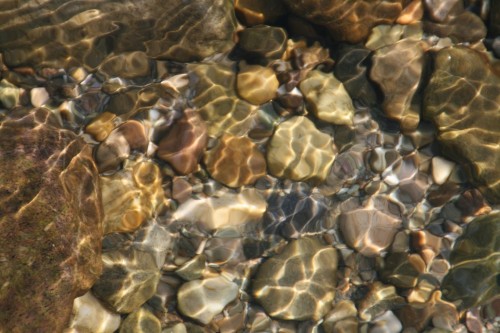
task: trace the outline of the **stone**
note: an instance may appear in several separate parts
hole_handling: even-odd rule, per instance
[[[237,77],[237,90],[239,95],[245,100],[255,105],[259,105],[269,101],[277,96],[277,90],[279,86],[279,83],[274,72],[271,68],[254,65],[242,65]]]
[[[94,118],[85,128],[85,132],[90,135],[96,140],[100,142],[104,141],[113,130],[116,126],[117,118],[115,114],[108,112],[103,112]]]
[[[161,324],[159,319],[155,316],[148,310],[143,307],[128,315],[123,322],[120,328],[119,333],[161,333]]]
[[[110,176],[100,176],[104,214],[103,229],[105,234],[116,232],[131,232],[140,227],[143,223],[154,215],[162,206],[165,200],[164,192],[162,186],[162,179],[159,168],[155,163],[145,160],[140,160],[136,161],[131,161],[125,165],[124,169]]]
[[[401,323],[397,317],[396,317],[392,311],[387,311],[382,315],[372,320],[372,326],[369,331],[371,333],[396,333],[401,332],[403,328]]]
[[[325,27],[333,39],[339,41],[344,41],[355,44],[364,40],[368,35],[373,27],[380,24],[392,24],[398,17],[402,10],[402,1],[398,0],[371,0],[351,1],[335,0],[318,2],[314,0],[297,1],[291,0],[284,1],[292,12],[311,21],[311,22]]]
[[[500,171],[496,166],[500,165],[500,156],[497,145],[500,140],[500,115],[498,111],[500,103],[500,78],[491,69],[488,63],[477,51],[464,47],[450,47],[440,50],[436,56],[434,72],[425,91],[424,108],[424,117],[433,121],[438,130],[437,138],[443,147],[442,151],[445,156],[465,167],[469,178],[483,193],[490,203],[500,203]]]
[[[383,314],[388,310],[402,306],[405,302],[403,298],[397,294],[394,286],[385,285],[377,281],[370,284],[368,293],[364,297],[359,303],[358,308],[360,319],[364,321],[370,321],[377,317],[381,316]]]
[[[42,87],[38,87],[30,90],[31,104],[35,107],[40,107],[47,103],[49,101],[50,97],[46,89]]]
[[[152,61],[145,52],[139,51],[135,51],[133,52],[126,52],[113,56],[109,57],[102,62],[99,67],[99,71],[104,73],[110,77],[119,77],[125,79],[134,79],[151,76],[152,68]]]
[[[92,293],[107,306],[119,313],[131,313],[137,310],[149,299],[155,294],[157,285],[160,278],[160,273],[154,256],[150,253],[135,249],[134,247],[128,247],[121,249],[115,249],[108,251],[103,251],[102,259],[104,267],[102,275],[92,288]]]
[[[74,329],[80,333],[113,333],[119,328],[121,321],[120,315],[109,310],[101,304],[97,298],[89,291],[81,297],[75,298],[73,305],[73,317],[69,326],[69,327]]]
[[[107,1],[102,0],[71,8],[64,6],[65,0],[51,0],[42,4],[35,2],[28,2],[13,8],[7,4],[0,6],[1,21],[5,23],[1,30],[1,34],[10,37],[0,41],[0,50],[3,54],[4,62],[10,67],[37,65],[44,67],[63,67],[82,66],[91,69],[98,67],[108,55],[116,55],[126,52],[144,52],[149,57],[185,62],[200,60],[215,53],[228,51],[233,45],[232,39],[236,26],[236,21],[232,2],[225,0],[210,1],[206,0],[187,3],[180,0],[166,2],[157,0],[146,3],[138,3],[134,1],[119,1],[110,6]]]
[[[350,98],[342,83],[336,79],[332,73],[324,73],[318,70],[314,70],[309,72],[305,78],[300,83],[300,89],[306,100],[308,110],[312,111],[316,117],[324,121],[337,125],[353,125],[354,107]]]
[[[356,203],[357,199],[353,199],[344,203],[343,211],[339,217],[339,221],[340,229],[347,245],[366,256],[378,256],[391,245],[396,233],[401,226],[401,213],[398,206],[389,200],[381,196],[377,196],[370,199],[363,205]]]
[[[399,121],[403,130],[410,132],[416,129],[420,120],[420,110],[418,106],[413,105],[412,100],[419,86],[421,76],[424,64],[424,45],[412,39],[403,39],[397,43],[377,49],[373,57],[373,64],[370,73],[370,77],[380,86],[384,96],[383,108],[385,113],[388,118]]]
[[[285,51],[287,42],[287,34],[285,30],[281,28],[263,25],[257,25],[259,26],[250,27],[243,30],[238,34],[239,38],[238,44],[241,50],[245,53],[245,57],[252,59],[270,59],[268,60],[280,59]]]
[[[162,138],[159,144],[157,153],[159,158],[171,164],[174,169],[179,173],[183,175],[190,174],[196,170],[201,159],[208,140],[207,129],[204,122],[196,111],[192,109],[186,109],[183,116],[172,125],[166,136]]]
[[[215,147],[209,150],[205,153],[204,162],[207,167],[207,170],[214,179],[230,187],[239,187],[245,185],[251,185],[258,179],[266,175],[266,161],[264,156],[253,142],[246,137],[238,137],[225,134],[219,140]]]
[[[396,23],[401,24],[413,24],[418,22],[422,19],[424,12],[424,6],[421,0],[412,0],[403,10],[396,21]]]
[[[204,227],[209,230],[232,226],[239,226],[250,222],[259,220],[266,210],[267,204],[263,197],[254,189],[246,189],[237,194],[231,193],[226,193],[217,197],[211,197],[199,199],[192,198],[181,204],[177,210],[173,213],[173,218],[177,220],[195,223],[199,223]]]
[[[456,165],[455,163],[438,156],[432,158],[431,166],[432,164],[432,176],[434,183],[440,185],[444,184],[451,174]]]
[[[337,266],[337,253],[333,247],[323,245],[318,239],[305,237],[289,242],[282,252],[270,258],[260,266],[253,282],[253,295],[271,317],[286,320],[320,320],[330,309],[335,293],[336,282],[335,278]]]
[[[236,16],[240,22],[241,22],[246,26],[252,26],[267,23],[271,23],[275,21],[286,14],[286,9],[281,0],[235,0],[235,8]]]
[[[102,267],[100,259],[103,214],[97,169],[92,159],[91,148],[72,132],[60,128],[58,119],[47,109],[40,108],[32,110],[19,110],[10,114],[0,125],[0,244],[0,281],[4,281],[0,289],[0,327],[7,332],[40,331],[50,332],[61,331],[68,326],[74,298],[83,295],[93,284],[100,275]]]
[[[23,91],[23,89],[17,87],[8,81],[3,78],[0,82],[0,102],[3,107],[7,109],[10,109],[20,104],[20,97]]]
[[[349,300],[342,300],[335,303],[331,311],[324,317],[323,326],[326,332],[343,332],[342,328],[346,326],[352,326],[357,332],[357,310],[353,302]],[[347,329],[346,332],[350,332]]]
[[[496,295],[500,294],[500,287],[498,284],[498,273],[500,269],[500,213],[494,212],[487,215],[480,216],[476,218],[466,226],[464,233],[456,241],[450,254],[450,261],[452,268],[445,277],[441,286],[445,299],[452,301],[460,301],[458,305],[459,309],[465,309],[485,303]]]
[[[238,285],[228,279],[227,277],[222,275],[214,277],[208,278],[201,280],[195,280],[184,283],[179,289],[177,296],[178,304],[178,308],[181,313],[206,325],[212,321],[213,317],[218,314],[231,302],[236,299],[239,293]]]
[[[420,274],[423,273],[422,267],[425,267],[425,264],[419,255],[414,254],[410,254],[403,252],[395,252],[387,255],[382,261],[378,271],[382,281],[389,283],[399,288],[412,288],[416,286]]]
[[[326,179],[329,170],[336,156],[336,149],[330,136],[320,131],[315,127],[314,123],[307,118],[302,116],[295,116],[279,124],[274,134],[268,144],[266,157],[269,170],[272,175],[297,181],[301,181],[310,180],[320,182]]]
[[[216,137],[220,137],[224,133],[240,136],[245,134],[252,128],[253,122],[257,112],[257,107],[238,97],[236,90],[236,75],[234,69],[229,66],[221,64],[191,64],[187,66],[189,71],[190,87],[194,94],[191,101],[198,111],[207,126],[208,135]]]
[[[455,16],[464,10],[463,2],[459,0],[442,1],[438,0],[423,0],[424,4],[431,19],[436,22],[441,22],[450,16]]]

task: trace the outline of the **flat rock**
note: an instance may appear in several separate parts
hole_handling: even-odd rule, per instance
[[[253,283],[253,294],[269,315],[278,319],[291,320],[317,320],[324,316],[331,308],[335,293],[336,282],[335,277],[337,266],[337,256],[336,251],[333,247],[324,245],[318,240],[314,238],[301,238],[292,241],[285,247],[281,253],[270,258],[260,266]]]
[[[205,0],[193,2],[187,2],[179,0],[165,2],[160,0],[144,2],[128,1],[110,1],[100,0],[87,3],[73,2],[62,0],[49,0],[42,3],[35,1],[28,1],[12,7],[10,2],[0,5],[0,21],[4,22],[0,31],[3,36],[9,36],[0,42],[0,49],[4,55],[4,61],[9,66],[42,65],[56,67],[76,66],[81,65],[95,69],[110,54],[116,55],[125,52],[142,51],[149,57],[167,59],[183,62],[199,60],[218,52],[225,52],[233,46],[232,38],[236,25],[236,21],[232,2],[227,0]],[[138,73],[144,73],[143,68]]]
[[[82,296],[75,299],[73,306],[73,317],[69,327],[74,329],[80,333],[113,333],[119,328],[121,321],[120,315],[119,314],[109,310],[101,304],[99,300],[89,291]]]
[[[215,147],[205,153],[204,161],[211,176],[216,180],[230,187],[238,187],[255,183],[256,180],[266,175],[266,161],[264,156],[253,142],[246,137],[238,137],[225,134],[219,140]]]
[[[314,70],[309,72],[305,78],[300,83],[300,89],[306,100],[308,109],[314,113],[317,118],[336,125],[353,125],[354,107],[350,97],[341,82],[337,80],[332,73],[324,73],[318,70]]]
[[[217,229],[223,227],[244,225],[246,223],[260,219],[266,210],[267,204],[263,197],[254,189],[247,189],[238,194],[230,193],[226,193],[218,197],[211,197],[199,199],[192,198],[183,203],[173,214],[174,219],[196,223],[200,223],[206,228],[210,230]]]
[[[104,251],[102,258],[104,267],[102,275],[92,288],[93,294],[103,302],[107,306],[119,313],[130,313],[137,310],[150,298],[154,295],[160,276],[160,272],[157,266],[156,258],[150,253],[139,250],[133,247],[126,247],[121,249],[116,249],[108,251]]]
[[[179,289],[177,295],[179,312],[204,324],[208,324],[212,320],[214,316],[220,313],[226,305],[235,300],[239,292],[239,286],[222,275],[201,280],[195,280],[184,283]]]
[[[500,171],[497,166],[500,165],[500,155],[498,145],[500,138],[500,78],[491,69],[488,63],[480,53],[465,47],[451,47],[440,50],[436,56],[434,72],[425,92],[424,109],[424,117],[433,121],[439,130],[438,139],[443,146],[442,154],[465,167],[470,180],[479,187],[489,201],[493,203],[500,203]]]
[[[336,155],[336,149],[330,136],[320,131],[315,127],[314,123],[307,118],[302,116],[295,116],[279,124],[267,147],[267,161],[270,173],[275,176],[289,179],[297,181],[311,180],[316,181],[321,181],[325,179]]]
[[[103,214],[97,169],[92,159],[91,148],[72,132],[60,128],[57,119],[49,110],[42,108],[16,114],[0,123],[0,238],[0,281],[5,281],[0,288],[0,327],[7,332],[52,332],[61,331],[68,326],[74,298],[84,294],[100,275],[102,266],[100,258]]]

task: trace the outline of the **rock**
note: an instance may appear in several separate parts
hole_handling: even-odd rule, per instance
[[[99,280],[93,285],[92,290],[93,294],[102,301],[110,308],[119,313],[130,313],[136,311],[150,298],[155,294],[156,288],[160,277],[160,273],[154,256],[150,253],[138,250],[133,247],[125,248],[108,251],[104,251],[102,258],[104,266],[103,273]]]
[[[116,125],[117,118],[115,114],[108,112],[103,112],[93,119],[85,128],[85,132],[90,135],[96,140],[100,142],[104,141],[115,127]]]
[[[49,101],[50,97],[46,89],[42,87],[37,87],[30,90],[31,104],[35,107],[40,107],[47,103]]]
[[[108,137],[96,148],[94,156],[99,170],[101,172],[113,171],[119,168],[125,159],[127,159],[132,151],[137,151],[142,153],[146,153],[149,142],[146,128],[141,122],[134,120],[128,120],[120,125],[115,129],[111,131]]]
[[[6,65],[12,67],[35,65],[46,67],[67,67],[83,65],[88,68],[97,68],[107,56],[137,51],[144,52],[149,57],[173,60],[181,62],[200,60],[215,53],[227,51],[233,46],[232,39],[236,24],[232,2],[226,0],[186,2],[179,0],[166,2],[157,0],[146,3],[131,1],[114,2],[111,7],[107,1],[101,0],[76,6],[67,6],[67,1],[59,0],[50,0],[41,4],[36,2],[28,2],[13,8],[7,4],[0,6],[0,19],[3,24],[0,34],[10,37],[0,41],[0,50],[3,54]]]
[[[238,20],[246,26],[252,26],[267,23],[271,23],[275,21],[286,14],[286,9],[281,0],[235,0],[235,10]]]
[[[239,33],[239,40],[238,44],[241,50],[244,52],[246,57],[256,59],[267,59],[269,60],[280,59],[285,51],[287,43],[287,35],[285,30],[281,28],[263,25],[258,25],[258,26],[246,28]]]
[[[256,180],[266,175],[266,161],[264,156],[253,142],[246,137],[238,137],[225,134],[219,140],[215,147],[205,153],[204,161],[207,167],[207,170],[214,179],[230,187],[238,187],[255,183]]]
[[[123,322],[120,328],[119,333],[161,333],[161,324],[159,319],[155,316],[148,310],[143,307],[128,315]]]
[[[7,109],[10,109],[20,104],[20,97],[24,89],[19,88],[4,79],[0,81],[0,102],[3,107]]]
[[[416,42],[414,39],[404,39],[392,45],[386,46],[381,48],[376,51],[373,57],[373,65],[370,72],[371,79],[378,83],[384,94],[384,99],[383,106],[384,112],[388,118],[399,121],[403,130],[411,132],[416,129],[420,120],[420,110],[418,105],[412,105],[412,100],[418,88],[424,64],[424,48],[423,43]]]
[[[177,296],[178,302],[178,308],[181,313],[206,325],[212,320],[214,316],[220,313],[226,305],[235,300],[238,295],[239,291],[238,285],[232,282],[222,275],[201,280],[195,280],[184,283],[179,289]]]
[[[252,221],[259,220],[265,212],[267,204],[260,194],[254,189],[246,189],[237,194],[227,193],[218,197],[212,197],[200,199],[191,198],[184,203],[174,212],[173,217],[176,220],[186,221],[194,223],[201,223],[206,229],[211,230],[231,226],[236,226],[243,225]]]
[[[103,229],[105,234],[113,232],[130,232],[136,230],[158,210],[163,204],[165,199],[162,185],[162,178],[158,166],[150,161],[141,160],[137,161],[131,161],[125,165],[124,169],[110,176],[100,176],[101,184],[104,213]]]
[[[438,156],[432,157],[432,176],[434,183],[440,185],[444,184],[452,172],[455,167],[455,163],[447,160]]]
[[[193,172],[197,169],[198,164],[201,159],[208,140],[207,131],[205,124],[197,112],[191,109],[186,109],[182,118],[172,125],[166,136],[160,141],[157,154],[159,158],[166,161],[171,164],[174,169],[179,173],[185,175]]]
[[[261,265],[253,282],[253,293],[256,299],[264,308],[269,315],[278,319],[291,320],[319,320],[329,311],[334,298],[336,285],[335,278],[337,266],[337,256],[336,251],[333,247],[325,246],[318,240],[314,238],[302,238],[292,241],[285,247],[281,253],[270,258]]]
[[[456,301],[460,300],[459,309],[465,309],[485,303],[496,295],[500,294],[500,287],[498,284],[498,273],[500,269],[500,213],[496,212],[482,216],[476,218],[466,226],[464,233],[456,241],[450,255],[450,261],[452,268],[445,277],[442,283],[441,289],[445,298],[452,301]]]
[[[74,298],[84,294],[100,275],[102,266],[100,259],[103,215],[97,169],[92,159],[91,148],[73,133],[59,127],[58,119],[47,109],[41,108],[27,112],[20,110],[14,112],[0,124],[0,244],[0,281],[4,281],[0,289],[0,327],[7,332],[39,331],[44,332],[62,331],[68,325]]]
[[[395,287],[383,284],[377,281],[369,285],[369,291],[359,303],[358,308],[360,320],[369,321],[383,314],[388,310],[402,306],[405,302],[403,298],[396,293]]]
[[[100,303],[99,300],[94,297],[91,292],[88,292],[82,296],[75,299],[73,306],[73,317],[69,326],[69,327],[74,329],[79,333],[113,333],[119,328],[121,320],[120,315],[109,310]]]
[[[392,311],[387,311],[382,315],[374,319],[372,322],[373,325],[369,331],[371,333],[396,333],[401,332],[403,328],[401,323]]]
[[[500,78],[491,69],[480,53],[465,47],[449,47],[438,52],[435,61],[435,68],[425,92],[424,109],[424,117],[433,121],[438,129],[438,139],[443,147],[442,151],[445,156],[464,166],[471,181],[477,185],[491,203],[500,203],[500,171],[496,166],[500,165],[500,155],[496,144],[500,141],[500,114],[497,112],[500,104]]]
[[[464,10],[463,2],[460,0],[441,1],[439,0],[423,0],[424,4],[431,19],[436,22],[441,22],[445,20],[450,16],[455,16]]]
[[[256,65],[241,65],[242,67],[237,76],[237,90],[239,95],[245,100],[255,105],[259,105],[267,102],[276,97],[279,84],[273,69]]]
[[[368,35],[372,27],[381,24],[392,24],[400,15],[402,8],[401,0],[372,0],[350,1],[337,0],[325,1],[320,2],[313,0],[296,1],[292,0],[285,0],[285,2],[292,12],[311,21],[311,22],[325,27],[334,40],[356,43],[363,41]]]
[[[270,173],[275,176],[286,178],[297,181],[311,180],[320,182],[326,178],[329,170],[336,156],[336,149],[330,136],[318,130],[315,126],[308,118],[301,116],[295,116],[279,124],[267,147],[267,161]]]
[[[333,74],[329,73],[324,73],[318,70],[314,70],[309,72],[305,78],[300,84],[300,89],[306,100],[308,109],[312,111],[317,118],[336,125],[353,125],[354,107],[350,98],[342,83],[335,78]]]
[[[347,245],[366,256],[377,256],[391,245],[396,233],[401,226],[401,213],[398,206],[384,197],[374,197],[363,205],[359,205],[354,198],[344,203],[343,211],[339,217],[340,229]]]
[[[99,67],[99,71],[104,73],[110,77],[119,77],[125,79],[134,79],[146,77],[150,77],[152,73],[152,61],[145,52],[139,51],[133,52],[126,52],[113,56],[111,56],[104,60]]]
[[[257,107],[239,98],[236,93],[236,76],[235,71],[231,67],[221,64],[191,64],[187,66],[189,71],[190,87],[194,93],[192,100],[193,105],[198,108],[198,112],[206,123],[207,127],[208,135],[218,137],[225,133],[238,136],[246,134],[252,127],[257,111]]]
[[[358,331],[357,310],[353,302],[349,300],[341,300],[335,304],[330,312],[326,315],[324,319],[323,326],[326,332],[351,332]],[[342,328],[350,328],[347,330],[342,330]]]
[[[412,288],[416,286],[418,281],[418,278],[425,268],[425,263],[418,254],[410,254],[403,252],[394,252],[388,254],[381,263],[379,273],[382,281],[384,281],[399,288]]]

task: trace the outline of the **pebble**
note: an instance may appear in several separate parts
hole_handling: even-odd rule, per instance
[[[444,184],[451,174],[456,164],[452,162],[441,157],[432,157],[432,176],[434,183],[440,185]]]
[[[281,1],[271,0],[235,0],[235,10],[238,20],[247,26],[251,26],[273,22],[280,17],[286,14],[286,9],[284,5]]]
[[[231,193],[225,193],[221,196],[196,199],[192,198],[183,203],[173,214],[173,218],[176,220],[195,223],[199,223],[208,230],[212,230],[232,226],[242,226],[250,222],[259,220],[266,210],[267,204],[263,197],[254,189],[246,189],[237,194]]]
[[[124,320],[120,328],[119,333],[161,333],[161,324],[159,319],[155,316],[148,310],[143,307],[129,314]]]
[[[226,134],[221,137],[213,148],[205,152],[204,162],[211,177],[229,187],[240,187],[244,185],[250,185],[254,183],[261,177],[266,176],[266,159],[255,144],[251,140],[246,137],[238,137]]]
[[[279,124],[267,147],[267,161],[269,170],[271,174],[277,177],[284,177],[292,180],[299,181],[309,180],[320,181],[325,179],[336,155],[336,149],[330,136],[318,130],[312,122],[308,118],[301,116],[295,116]]]
[[[109,310],[100,303],[98,299],[94,297],[90,291],[82,296],[75,298],[73,305],[73,316],[69,325],[69,328],[73,328],[79,333],[113,333],[119,328],[121,321],[120,315]]]
[[[332,73],[324,73],[318,70],[314,70],[309,72],[305,78],[300,83],[300,89],[306,100],[308,109],[312,111],[316,117],[320,119],[336,125],[353,125],[354,107],[350,98],[342,83],[336,79]]]
[[[3,107],[7,109],[10,109],[20,104],[20,96],[24,90],[15,86],[8,81],[4,79],[0,81],[0,101]]]
[[[50,97],[46,89],[41,87],[39,88],[34,88],[30,90],[31,104],[35,107],[40,107],[47,103],[49,101]]]
[[[178,294],[178,308],[181,313],[202,323],[207,324],[211,322],[215,315],[219,314],[224,308],[238,296],[239,290],[238,286],[223,275],[213,277],[200,280],[195,280],[184,283],[179,289]]]
[[[116,115],[112,113],[108,112],[103,112],[93,119],[85,128],[85,132],[90,135],[96,140],[100,142],[104,141],[106,139],[116,126],[116,123],[118,120]]]
[[[306,320],[310,319],[317,320],[325,315],[330,309],[335,293],[335,276],[337,264],[337,257],[336,250],[329,246],[325,246],[318,240],[314,238],[301,238],[290,242],[281,253],[270,258],[260,266],[253,283],[253,293],[257,300],[271,317],[287,320]]]
[[[392,311],[386,311],[383,315],[379,316],[371,321],[370,326],[369,333],[398,333],[402,331],[403,327],[401,323]]]
[[[247,57],[261,59],[280,59],[286,48],[287,34],[285,30],[281,28],[264,25],[258,25],[253,27],[249,27],[243,30],[238,34],[239,38],[238,44],[242,51],[244,51]]]
[[[279,82],[274,72],[271,68],[254,65],[247,65],[240,62],[240,70],[237,75],[237,91],[239,96],[250,103],[257,105],[264,104],[277,96],[277,91],[279,86]]]

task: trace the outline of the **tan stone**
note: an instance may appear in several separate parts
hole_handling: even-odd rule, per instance
[[[279,84],[273,69],[256,65],[243,65],[237,76],[237,91],[240,96],[247,101],[255,105],[259,105],[267,102],[276,97]]]

